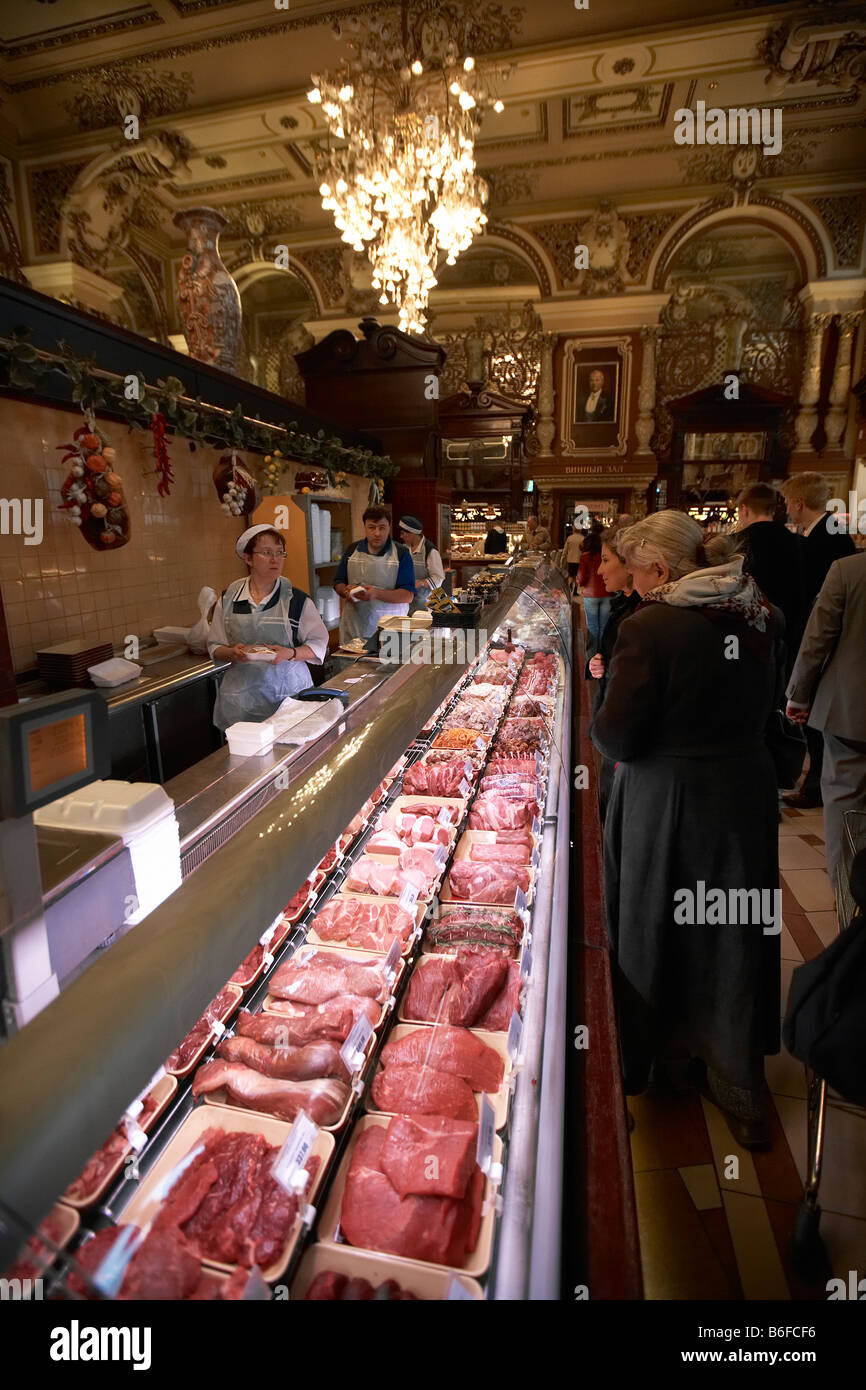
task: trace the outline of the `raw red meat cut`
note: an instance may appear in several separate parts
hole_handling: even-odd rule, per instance
[[[511,1021],[512,1014],[518,1009],[521,984],[518,961],[510,961],[508,968],[507,982],[498,997],[486,1012],[478,1020],[476,1026],[487,1031],[507,1031]]]
[[[311,882],[306,880],[289,901],[283,910],[284,916],[291,922],[297,921],[304,911],[311,896]]]
[[[371,1088],[371,1098],[375,1106],[384,1111],[396,1113],[420,1113],[442,1115],[456,1119],[476,1120],[478,1112],[472,1089],[461,1077],[420,1064],[394,1064],[378,1070]]]
[[[27,1240],[13,1264],[5,1270],[3,1277],[7,1279],[33,1279],[41,1277],[47,1267],[54,1261],[55,1251],[53,1247],[59,1245],[66,1226],[64,1213],[67,1209],[56,1205],[39,1224],[38,1231]],[[46,1240],[52,1242],[51,1246],[44,1243]]]
[[[405,794],[440,796],[455,798],[460,796],[460,786],[466,775],[466,758],[444,750],[430,751],[423,761],[417,762],[408,767],[403,775],[403,790]]]
[[[470,861],[477,863],[520,865],[530,865],[531,847],[529,841],[503,842],[498,840],[492,843],[478,842],[471,843],[469,853]]]
[[[194,1297],[204,1274],[200,1259],[189,1247],[180,1232],[171,1228],[151,1231],[133,1255],[127,1267],[117,1298],[124,1300],[178,1301]],[[117,1226],[100,1231],[82,1245],[76,1257],[78,1267],[92,1279],[125,1227]],[[81,1298],[92,1299],[98,1296],[75,1269],[68,1275],[67,1289]]]
[[[299,1047],[287,1046],[270,1046],[249,1037],[237,1036],[222,1039],[217,1049],[218,1056],[229,1062],[241,1063],[268,1077],[290,1080],[307,1080],[330,1077],[346,1080],[347,1069],[340,1056],[340,1044],[334,1041],[322,1040]]]
[[[373,1126],[361,1132],[354,1148],[343,1197],[340,1221],[342,1235],[352,1245],[460,1268],[476,1245],[480,1228],[481,1206],[484,1185],[483,1176],[477,1168],[470,1181],[467,1195],[461,1199],[412,1195],[401,1198],[380,1168],[380,1158],[386,1135],[385,1127]]]
[[[428,873],[418,868],[410,867],[403,869],[390,864],[380,863],[363,855],[350,869],[345,884],[345,889],[350,892],[364,893],[379,896],[399,897],[406,885],[410,884],[418,889],[419,895],[428,895],[430,890],[430,878]]]
[[[469,813],[469,828],[492,830],[497,831],[531,826],[533,818],[537,813],[538,807],[536,801],[512,800],[502,792],[481,793],[475,800]]]
[[[412,974],[405,1006],[405,1017],[419,1021],[448,1023],[465,1028],[476,1027],[497,1031],[510,1022],[511,1009],[504,1025],[490,1022],[503,993],[510,989],[511,971],[516,970],[519,990],[519,968],[503,952],[459,949],[454,957],[433,955],[422,957]]]
[[[381,1169],[401,1198],[411,1195],[461,1198],[465,1196],[476,1163],[477,1123],[455,1120],[436,1115],[424,1116],[398,1116],[390,1123],[380,1154]]]
[[[333,1125],[342,1113],[351,1092],[347,1084],[335,1078],[293,1081],[264,1075],[249,1066],[219,1058],[200,1066],[193,1081],[193,1095],[197,1097],[224,1088],[230,1101],[242,1107],[268,1113],[283,1119],[293,1120],[302,1108],[317,1125]]]
[[[519,889],[527,893],[531,880],[531,871],[527,866],[511,863],[479,863],[466,860],[455,860],[450,871],[448,882],[452,896],[456,899],[475,902],[510,905],[514,903],[515,893]]]
[[[222,1022],[229,1014],[236,1001],[240,996],[237,991],[226,987],[212,1000],[202,1016],[166,1061],[165,1068],[167,1072],[181,1072],[189,1066],[196,1054],[202,1050],[210,1037],[212,1024],[217,1021]]]
[[[487,775],[519,775],[528,779],[535,779],[537,775],[537,765],[534,757],[499,757],[494,754],[487,764],[486,771]]]
[[[414,930],[415,918],[396,903],[366,903],[358,899],[335,896],[314,917],[311,927],[322,941],[336,941],[362,949],[387,952],[396,936],[404,943]]]
[[[379,963],[353,960],[349,957],[330,951],[310,951],[305,948],[278,967],[269,982],[270,996],[311,1004],[324,1003],[340,994],[354,994],[381,1000],[387,997],[388,989]]]
[[[394,1280],[387,1280],[374,1289],[373,1285],[363,1278],[351,1278],[342,1273],[322,1271],[312,1282],[305,1296],[305,1301],[418,1301],[417,1295],[405,1290]]]
[[[250,1037],[275,1047],[301,1046],[321,1038],[344,1042],[355,1021],[355,1012],[344,995],[337,1000],[331,1000],[321,1006],[299,1005],[287,1002],[279,1014],[270,1013],[252,1014],[242,1010],[235,1021],[238,1035]]]
[[[433,1028],[418,1028],[398,1039],[387,1043],[381,1054],[381,1064],[388,1069],[393,1065],[421,1065],[461,1077],[473,1090],[494,1093],[501,1087],[504,1072],[502,1059],[495,1050],[464,1027],[440,1026]]]
[[[470,948],[474,951],[494,948],[516,958],[524,933],[523,921],[517,913],[494,907],[460,904],[449,907],[438,920],[431,924],[427,941],[435,952],[452,951],[458,946]]]
[[[452,825],[457,818],[458,812],[456,807],[440,803],[422,802],[420,801],[406,805],[401,808],[401,814],[405,817],[409,816],[422,817],[427,816],[438,818],[443,809],[446,812]],[[444,830],[448,829],[444,826],[440,826]]]

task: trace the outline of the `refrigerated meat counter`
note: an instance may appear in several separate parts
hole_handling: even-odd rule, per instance
[[[466,660],[465,634],[392,672],[240,818],[233,805],[233,831],[189,874],[180,888],[6,1046],[0,1080],[0,1263],[5,1268],[40,1222],[49,1219],[47,1276],[93,1294],[81,1263],[95,1272],[86,1249],[111,1250],[118,1226],[149,1222],[172,1183],[166,1176],[216,1124],[279,1150],[282,1192],[292,1192],[305,1165],[316,1170],[290,1213],[292,1236],[278,1253],[266,1239],[256,1248],[262,1296],[301,1296],[317,1275],[388,1278],[420,1297],[557,1298],[561,1241],[572,613],[561,574],[547,565],[505,578],[500,597],[483,612],[480,656]],[[449,1096],[469,1086],[478,1117],[416,1112],[408,1139],[444,1130],[464,1176],[439,1189],[456,1234],[437,1261],[369,1250],[347,1205],[359,1185],[350,1169],[361,1150],[383,1149],[399,1116],[384,1094],[422,1034],[424,1086],[432,1068],[428,1038],[437,1037],[437,1058],[458,1028],[470,1035],[484,1078],[474,1085],[449,1073]],[[311,953],[338,953],[352,981],[379,971],[387,984],[365,1028],[361,1012],[337,1032],[350,1086],[310,1086],[303,1108],[319,1121],[264,1114],[254,1096],[281,1106],[285,1082],[272,1076],[242,1105],[229,1068],[216,1094],[192,1094],[221,1075],[221,1057],[285,1027],[288,1038],[299,1011],[285,991],[273,995]],[[233,1261],[202,1253],[201,1276],[233,1297]],[[442,849],[393,843],[411,820],[438,825]],[[452,970],[430,1013],[418,1005],[432,971]],[[465,982],[484,961],[489,975],[482,1007]],[[446,797],[438,771],[463,758],[464,774]],[[438,817],[417,815],[417,801],[438,787]],[[441,1022],[448,991],[458,1000]],[[98,1281],[103,1297],[122,1287]]]

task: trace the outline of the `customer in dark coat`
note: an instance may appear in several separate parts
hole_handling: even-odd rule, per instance
[[[626,528],[619,523],[603,532],[599,573],[612,596],[609,616],[601,635],[599,650],[588,659],[585,675],[593,678],[598,682],[593,700],[593,715],[597,714],[605,695],[609,670],[621,623],[634,612],[641,600],[632,584],[632,578],[616,549],[616,537]],[[615,766],[612,760],[601,757],[599,805],[601,819],[604,823]]]
[[[805,542],[780,520],[775,520],[781,495],[770,484],[756,483],[745,488],[737,497],[738,529],[735,538],[737,548],[743,555],[743,571],[752,576],[773,605],[781,609],[784,616],[787,648],[786,677],[790,674],[805,625],[807,610],[805,599]]]
[[[753,1148],[769,1142],[762,1097],[763,1056],[779,1048],[780,978],[777,807],[774,771],[762,737],[774,690],[774,610],[743,570],[728,538],[718,537],[704,547],[701,526],[681,512],[661,512],[642,520],[617,539],[644,603],[620,627],[604,700],[590,732],[602,755],[617,762],[605,828],[605,888],[607,921],[615,958],[620,1037],[627,1094],[644,1089],[652,1062],[670,1044],[685,1045],[706,1068],[707,1096],[722,1109],[737,1141]],[[727,925],[686,925],[676,915],[683,890],[698,895],[720,889],[730,904],[730,890],[757,890],[762,909],[757,921],[733,922],[746,908],[727,909]]]
[[[804,548],[805,622],[834,561],[856,553],[856,548],[850,534],[840,529],[838,519],[826,509],[830,498],[830,487],[826,477],[816,472],[804,472],[791,476],[781,487],[790,520],[802,534]],[[783,798],[790,807],[805,809],[822,805],[821,780],[823,764],[824,744],[820,731],[807,725],[805,730],[809,759],[809,768],[801,790],[785,794]],[[794,657],[798,648],[791,643]]]

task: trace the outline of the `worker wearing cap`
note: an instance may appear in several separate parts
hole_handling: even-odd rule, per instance
[[[427,609],[426,599],[430,591],[443,585],[445,571],[441,556],[432,541],[426,539],[423,534],[423,523],[416,516],[406,514],[400,518],[399,527],[401,541],[408,549],[412,557],[415,576],[415,597],[409,610],[410,614]]]
[[[247,577],[230,583],[215,607],[208,634],[208,649],[213,660],[232,663],[221,679],[213,716],[214,724],[223,731],[236,722],[263,722],[272,716],[285,698],[312,686],[309,663],[321,665],[328,649],[328,632],[312,600],[281,573],[286,550],[282,534],[265,523],[245,529],[236,544],[236,552],[248,567]]]

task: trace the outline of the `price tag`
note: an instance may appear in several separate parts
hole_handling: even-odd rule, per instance
[[[414,885],[410,883],[406,883],[399,897],[399,906],[408,913],[413,914],[418,900],[418,888]]]
[[[516,1009],[512,1014],[508,1029],[507,1040],[508,1052],[513,1064],[517,1063],[521,1047],[523,1026],[522,1021]]]
[[[384,961],[383,966],[383,975],[389,985],[394,981],[401,958],[401,943],[399,938],[395,937],[392,942]]]
[[[224,1024],[218,1020],[214,1020],[211,1025],[211,1033],[215,1039],[219,1040],[222,1037],[226,1030]]]
[[[458,790],[461,797],[466,798],[469,794],[471,790],[471,786],[465,777],[461,781]]]
[[[539,750],[535,750],[534,756],[535,758],[536,770],[539,775],[543,771],[544,765],[543,759]]]
[[[474,768],[471,760],[467,758],[464,763],[464,773],[466,778],[471,778],[474,772]]]
[[[527,981],[531,975],[532,965],[532,959],[531,938],[527,938],[524,944],[520,972],[522,981]]]
[[[279,926],[281,925],[283,918],[281,912],[277,917],[261,936],[259,939],[259,944],[266,948],[269,945]]]
[[[536,838],[540,838],[542,833],[542,827],[540,822],[537,817],[533,817],[532,828],[532,833]]]
[[[475,746],[481,751],[485,751],[486,747],[485,741],[481,737],[477,737],[475,742]]]
[[[263,962],[262,960],[263,969],[267,970],[274,962],[275,957],[267,950],[263,955]]]
[[[531,853],[530,860],[531,867],[537,870],[540,864],[540,855],[537,846],[534,846]]]
[[[319,1133],[319,1129],[310,1119],[304,1111],[300,1111],[296,1116],[292,1129],[274,1163],[273,1174],[276,1180],[290,1193],[300,1193],[306,1187],[309,1177],[305,1166]]]
[[[514,906],[515,911],[521,914],[526,914],[528,905],[526,895],[522,889],[518,888],[515,893]]]
[[[451,808],[443,805],[440,809],[437,818],[438,823],[447,827],[450,827],[452,823],[452,815]]]
[[[493,1156],[495,1133],[495,1115],[494,1110],[486,1094],[482,1093],[481,1098],[481,1110],[476,1151],[477,1163],[485,1175],[490,1176],[493,1165]]]
[[[499,774],[498,781],[498,785],[503,788],[508,787],[515,787],[521,785],[522,779],[520,774],[511,773],[509,774]]]
[[[439,845],[436,850],[434,856],[434,864],[440,870],[444,868],[447,862],[448,856],[445,846]]]
[[[138,1116],[143,1108],[143,1103],[137,1099],[123,1115],[123,1123],[127,1138],[136,1153],[141,1152],[147,1142],[147,1136],[138,1123]]]
[[[266,1283],[258,1266],[254,1265],[250,1271],[241,1296],[241,1301],[271,1301],[271,1287]]]
[[[353,1075],[359,1071],[365,1059],[365,1048],[373,1032],[373,1028],[365,1014],[362,1014],[352,1028],[340,1050],[340,1055],[349,1073]]]
[[[445,1298],[446,1301],[464,1300],[475,1301],[474,1297],[456,1276],[452,1276],[446,1291]]]

